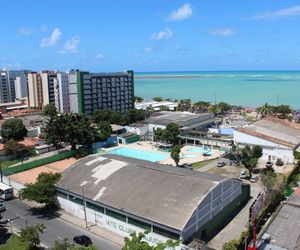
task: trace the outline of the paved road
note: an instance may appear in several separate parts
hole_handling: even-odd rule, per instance
[[[39,215],[34,215],[30,209],[29,205],[17,199],[13,199],[15,200],[5,201],[4,203],[7,209],[5,212],[2,212],[3,219],[7,219],[14,218],[21,216],[22,218],[15,219],[12,223],[13,227],[18,229],[22,228],[26,226],[25,219],[28,221],[28,225],[33,225],[37,223],[42,223],[46,226],[46,230],[41,236],[41,242],[47,247],[53,247],[55,240],[61,241],[65,238],[68,238],[71,243],[74,236],[84,234],[91,238],[92,242],[101,250],[119,250],[122,248],[118,245],[114,244],[114,243],[99,236],[97,236],[85,230],[61,219],[56,217],[52,218],[46,218]]]
[[[216,167],[217,167],[217,164],[219,161],[223,161],[227,164],[225,165],[229,165],[230,161],[229,159],[223,158],[218,158],[216,159],[210,163],[206,165],[201,168],[198,169],[198,171],[202,172],[206,172]]]

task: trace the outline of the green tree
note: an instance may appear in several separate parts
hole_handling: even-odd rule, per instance
[[[27,134],[27,130],[25,126],[24,125],[22,120],[17,118],[13,118],[5,121],[4,122],[1,127],[1,135],[5,142],[6,141],[12,139],[18,141],[18,140],[22,140]]]
[[[238,250],[238,241],[236,240],[231,240],[229,241],[224,243],[222,249],[223,250]]]
[[[176,165],[177,166],[178,166],[180,159],[180,154],[181,150],[180,146],[174,146],[172,149],[171,153],[170,154],[171,158],[173,159]]]
[[[33,226],[29,226],[23,229],[21,229],[20,236],[20,242],[22,242],[24,244],[28,244],[30,250],[31,249],[38,249],[38,245],[40,244],[40,239],[39,234],[44,232],[44,230],[46,227],[42,224],[37,224]]]
[[[182,111],[189,111],[193,108],[192,107],[191,99],[181,99],[183,100],[179,100],[177,103],[177,110]]]
[[[109,122],[111,124],[117,124],[121,125],[124,121],[123,120],[123,115],[120,113],[115,111],[107,110],[98,110],[94,112],[92,116],[92,119],[94,123],[97,123],[105,121]]]
[[[127,237],[124,238],[125,244],[122,250],[164,250],[168,248],[173,248],[179,245],[180,241],[175,241],[169,240],[165,243],[159,243],[155,246],[152,246],[150,245],[145,241],[146,235],[149,232],[141,233],[136,234],[136,232],[134,232],[130,234],[131,238]]]
[[[274,113],[276,113],[279,118],[284,119],[288,118],[288,116],[292,114],[292,111],[289,105],[278,105],[280,106],[275,106],[274,109]]]
[[[111,135],[113,131],[112,132],[112,128],[109,122],[102,121],[104,122],[99,122],[97,125],[96,129],[97,133],[97,139],[101,140],[99,141],[104,141]]]
[[[139,102],[137,103],[142,102],[145,100],[141,97],[139,96],[138,96],[134,96],[134,102]]]
[[[57,113],[58,113],[56,108],[54,104],[52,103],[45,105],[45,107],[43,109],[43,114],[46,116],[53,117],[57,115]]]
[[[86,246],[75,246],[74,244],[70,243],[68,239],[64,239],[62,242],[56,241],[55,240],[55,244],[53,250],[95,250],[99,249],[94,245]]]
[[[58,148],[59,144],[60,144],[65,140],[66,130],[65,123],[65,119],[64,115],[59,115],[61,116],[55,116],[49,117],[51,118],[47,120],[44,128],[45,138],[46,136],[46,141],[48,144],[52,144]]]
[[[208,111],[211,104],[209,103],[211,102],[199,101],[195,103],[194,103],[192,107],[193,112],[206,112]]]
[[[219,111],[223,114],[228,112],[231,108],[231,105],[225,102],[220,102],[218,105],[218,107]]]
[[[272,116],[273,114],[273,107],[267,103],[264,104],[264,105],[258,108],[258,113],[263,117]]]
[[[153,100],[159,102],[163,101],[165,100],[161,97],[154,97]]]
[[[160,128],[157,128],[154,133],[154,137],[156,141],[165,141],[165,130]]]
[[[169,123],[166,127],[165,131],[165,135],[164,136],[166,141],[172,143],[174,146],[174,144],[177,140],[177,138],[180,133],[179,126],[175,123]]]
[[[95,140],[96,133],[96,129],[91,126],[91,122],[85,115],[79,114],[66,114],[65,116],[64,114],[65,131],[64,140],[65,142],[70,144],[72,150],[75,150],[77,145],[83,145],[89,147]]]
[[[142,110],[133,109],[129,110],[124,114],[124,124],[122,125],[126,125],[142,120],[144,120],[146,116],[145,111],[146,110]]]
[[[26,147],[26,146],[17,142],[12,139],[6,141],[4,145],[4,149],[8,154],[13,155],[14,159],[23,158],[26,156],[29,156],[34,155],[34,151],[33,148],[29,147]]]
[[[55,189],[54,187],[61,177],[61,173],[54,173],[56,174],[43,172],[38,175],[36,183],[32,184],[33,183],[25,184],[25,188],[24,188],[19,191],[20,197],[21,199],[25,199],[30,201],[34,201],[43,204],[47,207],[55,205],[56,197],[55,193]]]
[[[256,146],[251,147],[247,145],[246,147],[242,149],[241,157],[241,161],[242,163],[249,172],[250,177],[251,179],[253,169],[255,168],[258,162],[258,160],[262,155],[262,149],[261,147],[256,145]]]
[[[215,115],[217,115],[220,111],[218,105],[212,105],[210,108],[210,112],[214,114]]]

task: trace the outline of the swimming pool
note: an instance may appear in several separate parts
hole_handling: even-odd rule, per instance
[[[142,150],[129,148],[122,147],[120,148],[116,148],[118,149],[108,151],[108,153],[121,155],[129,157],[134,158],[145,160],[153,162],[156,162],[164,160],[170,157],[168,154],[164,154],[155,152],[151,152]]]
[[[212,154],[212,150],[209,148],[201,148],[191,147],[193,148],[188,148],[190,149],[186,150],[192,153],[198,153],[202,154],[205,153],[210,155]]]

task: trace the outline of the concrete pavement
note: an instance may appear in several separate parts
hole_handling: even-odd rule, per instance
[[[42,244],[49,248],[53,246],[56,240],[61,242],[65,237],[71,242],[73,242],[73,237],[77,235],[86,235],[91,238],[92,242],[101,250],[120,250],[122,247],[119,245],[110,241],[110,240],[96,235],[88,230],[84,229],[66,221],[66,220],[54,216],[52,217],[42,215],[34,212],[28,204],[24,202],[17,199],[13,199],[15,200],[5,201],[4,203],[6,207],[6,211],[2,212],[3,219],[8,219],[15,218],[12,222],[12,226],[18,229],[26,227],[26,223],[30,226],[39,223],[43,223],[46,227],[46,229],[40,238]]]

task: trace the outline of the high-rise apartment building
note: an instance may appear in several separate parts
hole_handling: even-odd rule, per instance
[[[15,83],[16,77],[24,75],[26,76],[27,75],[29,71],[25,70],[0,70],[0,101],[1,103],[14,102],[16,98],[15,91]]]
[[[68,79],[68,75],[65,73],[58,73],[56,78],[54,80],[54,95],[55,105],[57,109],[57,111],[61,113],[65,113],[70,111],[69,104],[69,92]]]
[[[32,108],[36,108],[41,109],[43,108],[43,98],[42,83],[42,79],[40,73],[33,72],[29,74],[28,75],[28,106]]]
[[[43,107],[48,104],[53,103],[53,104],[55,103],[54,88],[54,82],[57,77],[57,73],[52,71],[42,71],[41,75],[42,83],[43,102]]]
[[[70,98],[70,108],[71,112],[75,112],[77,108],[79,113],[91,114],[97,110],[112,110],[123,113],[134,108],[134,71],[127,71],[123,73],[93,73],[78,71],[70,71],[71,81],[69,82]],[[74,97],[77,93],[77,103]],[[77,84],[75,86],[75,80]]]
[[[16,99],[20,99],[26,97],[28,97],[28,91],[27,76],[25,75],[20,75],[22,76],[17,76],[14,82],[15,82],[15,97]]]

